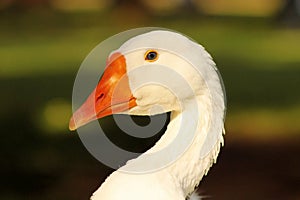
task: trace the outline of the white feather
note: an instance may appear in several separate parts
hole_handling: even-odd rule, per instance
[[[201,196],[196,193],[197,192],[194,192],[190,195],[189,200],[201,200]]]
[[[216,161],[223,139],[225,108],[225,94],[222,87],[222,81],[210,56],[200,45],[177,33],[166,31],[153,31],[133,38],[126,42],[117,51],[125,55],[130,86],[133,94],[137,99],[137,106],[129,110],[127,114],[144,115],[158,114],[162,112],[171,111],[171,119],[166,131],[162,137],[155,146],[139,157],[130,161],[124,166],[109,176],[99,189],[92,195],[91,200],[118,200],[125,199],[136,200],[141,199],[148,200],[184,200],[188,198],[195,200],[200,198],[193,191],[202,178]],[[156,69],[158,64],[169,67],[176,73],[173,78],[178,74],[186,81],[191,90],[181,85],[179,81],[172,79],[172,72]],[[150,49],[156,49],[160,55],[156,63],[147,63],[144,59],[144,52]],[[164,80],[167,87],[163,87],[159,85],[143,85],[143,83],[157,77]],[[152,106],[157,104],[165,109],[152,112]],[[147,173],[127,173],[134,170],[140,172],[146,169]],[[180,142],[171,143],[178,137],[182,137]],[[156,156],[152,156],[157,152],[163,152]],[[176,96],[169,89],[176,91]],[[172,144],[173,149],[167,149]],[[139,73],[138,68],[144,69]],[[184,122],[184,129],[180,126]],[[168,165],[161,165],[168,162]]]

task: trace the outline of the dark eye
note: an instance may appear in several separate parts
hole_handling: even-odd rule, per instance
[[[158,53],[156,51],[152,50],[148,51],[147,51],[145,55],[145,60],[149,61],[153,61],[157,60],[158,56]]]

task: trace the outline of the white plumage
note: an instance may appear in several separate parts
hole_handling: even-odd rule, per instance
[[[124,43],[120,48],[115,51],[124,55],[126,62],[126,68],[130,89],[137,105],[122,113],[136,115],[152,115],[171,111],[171,119],[166,131],[160,140],[149,150],[137,158],[132,160],[109,176],[91,198],[93,200],[119,200],[123,199],[138,200],[184,200],[188,198],[195,199],[200,198],[195,194],[191,195],[209,169],[216,160],[223,140],[225,109],[225,93],[222,82],[215,65],[210,56],[203,47],[180,34],[168,31],[152,31],[133,38]],[[144,56],[148,50],[154,50],[158,55],[158,59],[150,63]],[[153,109],[153,105],[159,105],[159,109]]]

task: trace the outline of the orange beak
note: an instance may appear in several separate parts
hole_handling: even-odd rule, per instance
[[[92,121],[112,114],[117,113],[128,110],[133,107],[137,105],[135,97],[134,98],[132,94],[129,86],[128,77],[126,71],[126,65],[125,58],[122,54],[118,53],[114,53],[108,60],[106,68],[102,77],[98,84],[94,90],[87,99],[82,105],[73,115],[70,120],[69,127],[70,130],[74,130]]]

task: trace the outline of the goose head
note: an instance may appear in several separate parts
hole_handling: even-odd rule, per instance
[[[73,115],[70,121],[69,128],[74,130],[88,123],[93,120],[113,114],[122,113],[136,115],[153,115],[173,111],[178,111],[182,110],[185,102],[205,94],[212,95],[209,91],[210,87],[216,88],[217,100],[224,96],[221,81],[214,64],[209,54],[205,51],[203,47],[180,34],[168,31],[152,31],[133,38],[124,43],[120,48],[114,51],[109,55],[104,73],[98,84],[83,104]],[[220,108],[224,110],[224,103],[220,100],[219,104]]]

